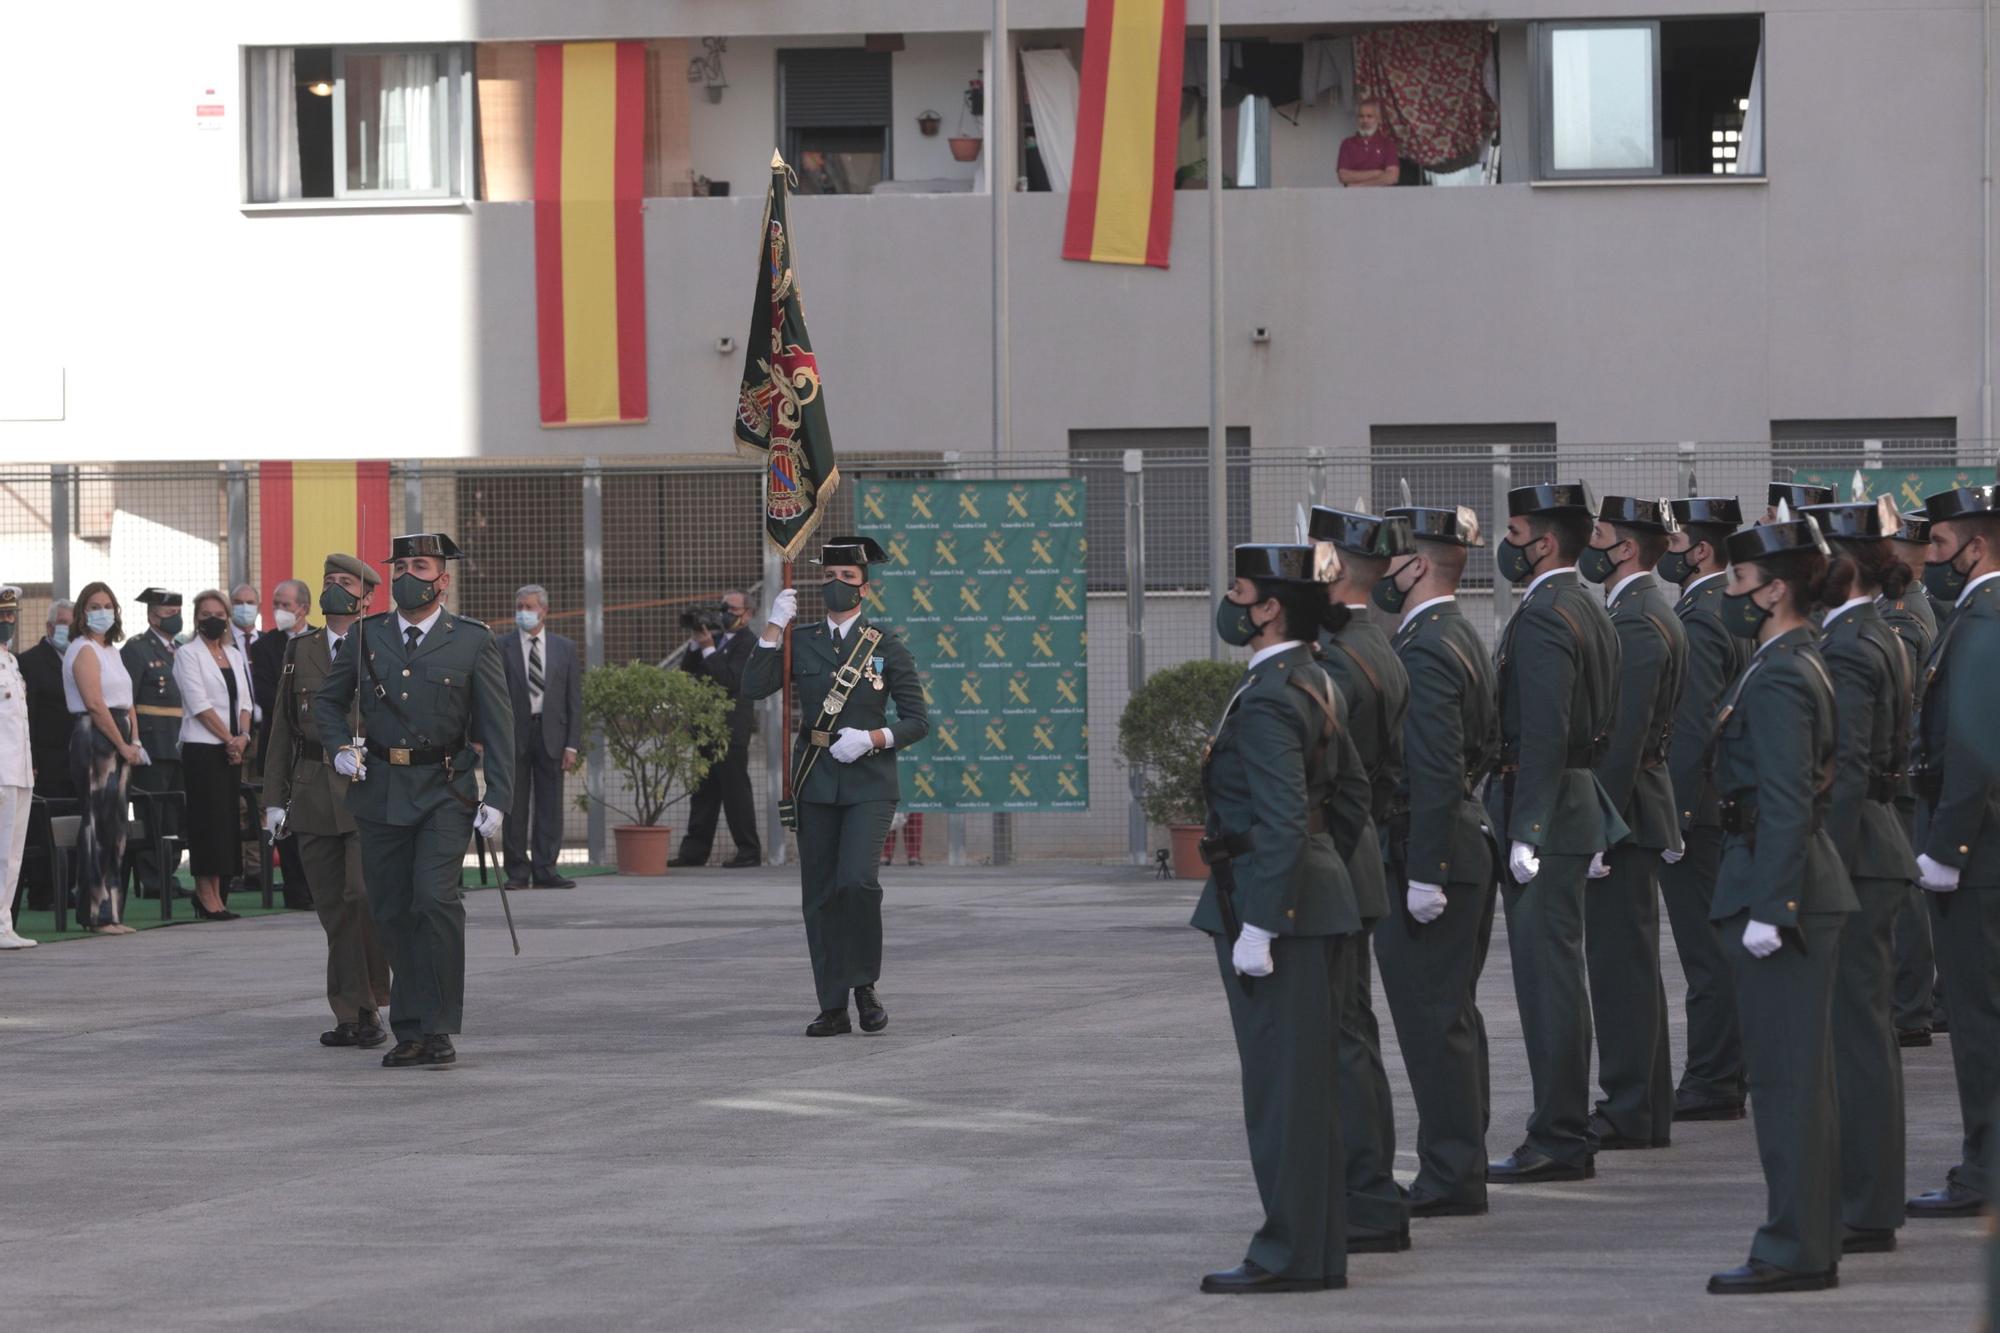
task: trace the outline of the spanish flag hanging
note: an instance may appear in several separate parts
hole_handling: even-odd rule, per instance
[[[641,211],[643,201],[646,66],[642,42],[541,43],[536,49],[535,165],[534,170],[536,288],[542,425],[557,426],[635,423],[647,420],[644,256]]]
[[[1063,248],[1064,259],[1168,267],[1185,38],[1185,0],[1088,0],[1074,169]]]
[[[264,615],[270,624],[269,593],[279,581],[295,577],[317,592],[323,583],[325,558],[334,552],[355,555],[385,573],[370,610],[387,610],[389,586],[387,572],[391,535],[390,479],[388,462],[313,462],[263,461],[258,469],[259,584],[265,591]]]

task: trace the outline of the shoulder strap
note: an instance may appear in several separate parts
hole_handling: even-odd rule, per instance
[[[1389,753],[1392,738],[1389,733],[1386,696],[1379,676],[1362,657],[1337,636],[1333,643],[1360,671],[1372,690],[1377,733],[1381,741],[1381,752],[1374,767],[1368,773],[1372,788],[1379,780]]]
[[[822,703],[821,709],[809,731],[829,731],[847,702],[848,693],[860,680],[860,664],[881,640],[883,632],[871,625],[861,628],[856,635],[854,644],[843,664],[835,673],[834,683]],[[797,799],[822,747],[809,743],[798,757],[792,783],[793,798]]]
[[[1824,692],[1823,699],[1831,717],[1834,713],[1836,696],[1829,673],[1817,654],[1794,654],[1811,669],[1808,674],[1817,681]],[[1831,789],[1836,773],[1837,745],[1830,749],[1822,763],[1820,779],[1815,794],[1823,795]]]
[[[1318,676],[1325,687],[1323,691],[1307,679],[1305,672],[1292,672],[1288,677],[1288,683],[1306,694],[1320,714],[1321,725],[1308,773],[1323,769],[1326,752],[1338,731],[1333,700],[1333,687],[1331,679],[1322,671]]]

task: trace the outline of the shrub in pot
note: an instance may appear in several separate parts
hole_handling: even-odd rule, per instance
[[[1195,660],[1156,672],[1131,696],[1119,719],[1118,748],[1122,759],[1140,773],[1143,809],[1150,822],[1167,827],[1173,840],[1175,874],[1183,878],[1206,878],[1198,847],[1206,814],[1201,783],[1202,759],[1211,729],[1243,676],[1240,663]]]
[[[628,821],[613,828],[620,874],[663,875],[670,852],[671,830],[659,823],[670,806],[690,795],[728,748],[730,699],[718,685],[683,671],[668,670],[649,663],[635,662],[620,666],[598,666],[585,671],[581,688],[585,727],[602,733],[611,770],[622,779],[623,804],[607,795],[597,799],[607,808]],[[577,798],[577,806],[586,810],[593,798],[587,791]]]

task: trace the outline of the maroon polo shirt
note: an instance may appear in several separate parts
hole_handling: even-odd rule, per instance
[[[1338,169],[1350,171],[1377,171],[1396,166],[1398,162],[1397,146],[1392,136],[1385,130],[1367,136],[1355,135],[1346,138],[1340,146],[1337,165]]]

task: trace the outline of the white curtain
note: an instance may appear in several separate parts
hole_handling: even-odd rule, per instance
[[[1065,49],[1021,51],[1020,58],[1040,155],[1053,192],[1068,193],[1071,185],[1080,90],[1079,77]]]
[[[378,136],[371,149],[376,157],[369,170],[370,188],[400,191],[425,191],[439,188],[439,163],[436,149],[438,56],[434,51],[382,55],[377,103]]]
[[[249,51],[249,90],[247,100],[250,119],[249,188],[252,202],[268,202],[301,198],[294,50],[287,48],[260,48]]]
[[[1737,174],[1758,176],[1764,174],[1764,152],[1762,139],[1763,99],[1763,58],[1760,44],[1747,97],[1748,105],[1739,141],[1737,157]]]

